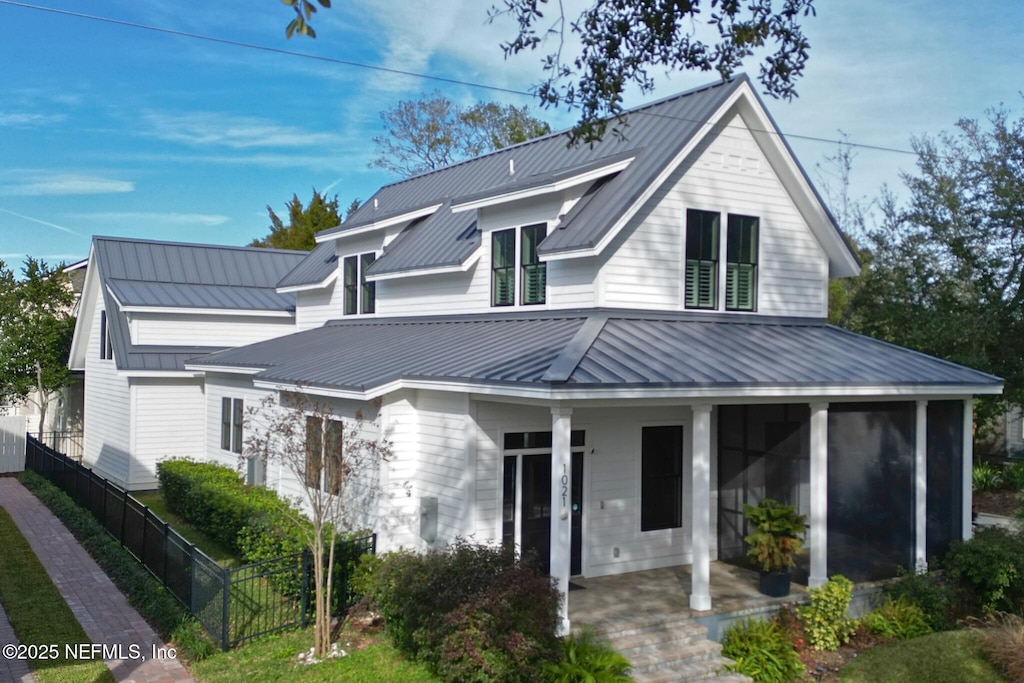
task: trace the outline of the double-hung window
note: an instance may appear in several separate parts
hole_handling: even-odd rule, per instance
[[[234,399],[222,396],[221,435],[220,449],[238,454],[242,454],[243,446],[244,404],[243,399]]]
[[[759,218],[728,213],[726,231],[723,244],[720,230],[721,214],[717,212],[689,209],[686,216],[685,275],[685,307],[689,309],[721,310],[719,291],[721,287],[719,263],[725,261],[724,288],[724,309],[728,311],[756,311]]]
[[[755,311],[756,300],[758,236],[758,218],[754,217],[730,214],[728,217],[726,271],[726,310],[743,311]]]
[[[375,313],[375,283],[366,280],[366,272],[375,260],[375,255],[372,251],[364,254],[347,256],[343,261],[343,315],[370,314]]]
[[[306,416],[306,456],[305,485],[309,488],[316,488],[335,496],[341,492],[342,478],[342,422],[335,420],[326,420],[317,416]],[[324,427],[326,423],[326,435]]]
[[[720,213],[691,209],[686,212],[686,265],[685,269],[686,307],[696,309],[717,309],[717,290],[719,247],[719,233]]]
[[[109,332],[106,311],[101,311],[100,330],[100,359],[113,359],[111,336]]]
[[[496,231],[492,233],[491,267],[492,273],[491,300],[492,306],[538,305],[546,302],[546,264],[540,261],[538,247],[547,235],[547,224],[535,224],[527,226]]]

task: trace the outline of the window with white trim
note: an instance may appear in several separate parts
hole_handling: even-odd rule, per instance
[[[690,309],[719,310],[722,306],[719,295],[719,262],[726,262],[725,275],[724,309],[728,311],[756,311],[757,293],[759,222],[757,217],[728,213],[725,240],[721,240],[721,213],[688,208],[686,216],[685,275],[685,308]]]
[[[316,416],[306,416],[306,456],[305,485],[309,488],[316,488],[333,495],[341,493],[342,473],[343,426],[341,421],[326,419]],[[326,438],[324,427],[326,423]]]
[[[492,232],[491,268],[492,272],[491,305],[495,307],[522,305],[540,305],[546,302],[546,264],[539,259],[538,247],[547,235],[547,224],[541,223]]]
[[[374,252],[348,256],[343,259],[343,315],[370,314],[375,313],[375,283],[366,280],[366,272],[375,260],[376,256]]]
[[[683,426],[643,426],[641,444],[641,478],[641,531],[650,531],[663,529],[678,528],[682,527],[683,441]]]
[[[106,311],[101,311],[100,330],[100,359],[113,359],[112,344],[108,327]]]
[[[221,449],[238,454],[242,454],[243,446],[244,404],[243,399],[222,397],[221,432]]]

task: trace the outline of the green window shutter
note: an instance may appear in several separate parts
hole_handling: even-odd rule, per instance
[[[686,275],[686,308],[716,308],[716,291],[717,270],[715,261],[697,260],[687,260]]]
[[[509,306],[515,304],[515,229],[492,232],[492,306]]]
[[[537,252],[538,246],[546,236],[546,224],[536,224],[522,228],[521,239],[522,292],[521,304],[526,305],[544,304],[546,297],[546,263],[541,263]]]
[[[754,310],[754,300],[755,284],[754,279],[756,266],[753,264],[727,263],[726,305],[728,310]]]
[[[751,311],[755,310],[756,304],[757,265],[758,250],[757,246],[759,219],[755,217],[735,215],[728,215],[727,250],[726,310]]]

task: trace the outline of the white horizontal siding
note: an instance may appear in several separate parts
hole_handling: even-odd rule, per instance
[[[132,343],[142,345],[196,346],[226,347],[241,346],[292,333],[296,330],[294,318],[288,317],[226,316],[210,315],[163,314],[147,314],[133,314],[131,321]]]
[[[127,485],[129,476],[131,411],[128,380],[117,376],[114,360],[100,358],[100,320],[103,303],[101,297],[96,297],[97,304],[92,311],[82,311],[93,316],[85,357],[84,443],[83,462],[102,476],[123,486]]]
[[[324,288],[300,292],[297,293],[296,310],[296,331],[302,331],[322,326],[326,321],[343,317],[343,288],[337,280]]]
[[[157,489],[156,464],[163,460],[176,457],[188,457],[201,460],[204,450],[204,431],[206,407],[201,380],[180,379],[144,380],[132,380],[133,430],[134,440],[128,488],[135,490]]]
[[[595,282],[597,258],[590,258],[554,261],[547,264],[548,308],[589,308],[597,305]]]
[[[466,272],[408,277],[377,282],[376,291],[377,297],[376,308],[378,316],[435,315],[487,312],[490,308],[490,260],[485,251],[484,256]]]
[[[699,147],[654,195],[607,248],[599,272],[599,302],[606,306],[683,310],[684,229],[686,210],[691,208],[721,212],[724,239],[725,217],[728,213],[756,216],[760,219],[757,310],[759,314],[814,317],[825,317],[827,309],[828,260],[815,237],[774,173],[758,145],[739,117],[732,117],[727,126]],[[724,307],[724,291],[719,294],[720,306]]]

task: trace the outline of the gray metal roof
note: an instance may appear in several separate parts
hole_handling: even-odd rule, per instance
[[[336,244],[332,241],[319,244],[315,249],[307,254],[300,264],[278,282],[277,287],[284,288],[308,285],[315,285],[321,283],[337,269]]]
[[[294,295],[276,294],[275,284],[304,260],[307,252],[179,243],[104,237],[94,237],[93,243],[94,256],[107,314],[108,330],[118,370],[183,370],[185,359],[214,351],[207,347],[134,346],[131,341],[125,312],[120,311],[108,288],[125,304],[205,308],[240,308],[255,311],[294,310]]]
[[[403,272],[430,267],[456,266],[462,264],[481,244],[481,236],[476,224],[475,212],[452,213],[447,205],[432,215],[416,221],[405,229],[385,248],[384,252],[367,271],[368,276]]]
[[[165,308],[195,308],[262,311],[293,311],[295,307],[295,294],[278,294],[275,288],[214,285],[204,285],[112,279],[106,282],[117,299],[123,306],[131,306]]]
[[[694,389],[708,388],[855,387],[941,386],[946,387],[999,387],[1002,380],[984,373],[845,331],[818,320],[713,314],[669,313],[595,309],[583,311],[493,314],[419,318],[333,321],[321,328],[218,353],[194,361],[204,366],[263,368],[256,378],[277,382],[367,392],[399,379],[578,390],[624,387]]]

